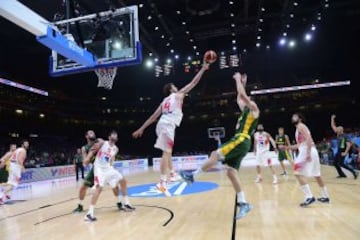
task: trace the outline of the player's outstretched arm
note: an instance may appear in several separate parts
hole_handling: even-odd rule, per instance
[[[334,132],[336,133],[337,131],[337,127],[335,121],[336,115],[333,114],[331,117],[331,126]]]
[[[190,83],[185,86],[181,89],[180,88],[179,93],[185,94],[189,92],[198,84],[202,77],[205,71],[209,69],[209,64],[207,63],[203,63],[202,67],[198,73],[195,76]]]
[[[161,104],[155,111],[144,123],[141,127],[132,134],[133,138],[140,138],[142,135],[145,129],[158,119],[160,117],[162,109],[161,108]]]
[[[238,72],[236,72],[233,76],[234,80],[235,79],[237,91],[237,101],[240,108],[243,109],[246,105],[250,110],[250,111],[258,115],[260,111],[259,110],[255,102],[251,101],[245,90],[245,88],[247,81],[247,75],[245,74],[242,75]]]

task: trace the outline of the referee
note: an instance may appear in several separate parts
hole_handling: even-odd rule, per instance
[[[78,147],[77,152],[74,157],[74,162],[76,174],[76,181],[80,180],[79,179],[79,170],[81,171],[82,179],[84,179],[84,172],[83,159],[81,151],[80,147],[79,149]]]
[[[334,165],[338,173],[337,179],[338,178],[345,178],[347,177],[341,168],[345,168],[353,174],[355,180],[356,180],[359,174],[359,173],[355,171],[352,167],[346,164],[345,163],[345,159],[347,155],[348,155],[351,148],[351,144],[352,144],[349,138],[344,134],[344,130],[342,126],[336,126],[335,120],[336,116],[332,114],[331,119],[331,126],[333,130],[337,135],[337,148],[338,150],[335,156],[334,163]]]

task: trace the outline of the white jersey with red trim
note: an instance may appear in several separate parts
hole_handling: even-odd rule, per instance
[[[258,152],[269,151],[270,149],[270,145],[268,137],[266,132],[262,131],[264,132],[256,132],[254,135],[254,137],[256,141],[256,151]]]
[[[94,163],[95,168],[96,167],[105,168],[110,168],[111,166],[111,159],[114,158],[117,152],[117,147],[114,143],[114,145],[110,145],[109,141],[105,141],[102,146],[97,153]]]
[[[304,145],[305,143],[305,138],[298,129],[296,129],[295,136],[296,142],[300,145]],[[309,135],[311,136],[311,134],[310,130],[307,129]]]
[[[10,158],[10,162],[18,164],[20,164],[19,162],[19,158],[18,160],[21,151],[25,149],[23,148],[17,148],[12,154]]]
[[[183,117],[182,106],[182,99],[178,97],[177,97],[176,93],[173,93],[169,95],[169,96],[165,98],[161,104],[162,116],[161,114],[160,121],[175,124],[176,126],[180,126]]]

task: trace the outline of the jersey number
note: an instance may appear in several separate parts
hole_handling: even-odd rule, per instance
[[[170,111],[170,107],[171,105],[169,100],[165,102],[163,108],[163,112],[169,113]]]

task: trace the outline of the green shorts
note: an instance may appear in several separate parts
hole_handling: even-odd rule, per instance
[[[0,170],[0,183],[6,183],[8,180],[9,173],[6,169],[6,167],[2,168]]]
[[[84,186],[89,187],[90,187],[90,188],[94,186],[94,167],[91,167],[90,171],[88,173],[85,177],[84,182],[83,181]]]
[[[291,160],[291,157],[289,152],[285,150],[286,151],[281,151],[281,149],[278,153],[278,160],[281,161],[287,160]]]
[[[224,163],[233,168],[238,170],[243,159],[249,151],[251,146],[251,139],[249,135],[240,133],[235,135],[232,139],[225,143],[217,150],[218,154],[224,157]]]

